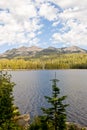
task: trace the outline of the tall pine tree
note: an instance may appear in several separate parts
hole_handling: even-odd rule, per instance
[[[42,108],[43,114],[44,112],[44,117],[45,121],[49,124],[51,124],[54,129],[55,130],[65,130],[66,126],[66,109],[65,109],[68,105],[63,103],[64,99],[65,101],[66,96],[62,96],[62,97],[59,96],[60,92],[60,90],[57,86],[57,82],[60,81],[56,79],[56,73],[55,75],[55,79],[50,80],[52,81],[52,96],[50,97],[46,96],[44,97],[48,100],[46,101],[51,104],[51,107],[49,108]]]
[[[13,116],[13,101],[14,101],[12,93],[13,91],[14,84],[15,83],[11,82],[11,76],[6,73],[4,73],[0,72],[0,126],[4,123],[8,121],[10,121]]]

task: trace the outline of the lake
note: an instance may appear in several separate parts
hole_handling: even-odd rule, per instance
[[[79,124],[87,126],[87,70],[32,70],[30,71],[9,71],[9,72],[12,76],[12,82],[13,80],[16,84],[13,92],[15,100],[15,104],[19,107],[20,112],[23,114],[28,113],[31,115],[31,118],[36,115],[38,115],[42,114],[41,110],[39,109],[42,107],[47,107],[48,105],[44,96],[50,96],[52,91],[51,92],[51,87],[52,83],[50,80],[54,78],[55,78],[55,71],[56,73],[56,78],[60,80],[57,85],[60,89],[61,96],[62,95],[67,95],[67,98],[65,102],[66,103],[70,104],[67,108],[67,120],[71,122],[79,123]]]

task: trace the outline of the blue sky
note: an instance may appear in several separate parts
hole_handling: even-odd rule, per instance
[[[4,52],[6,50],[23,46],[34,46],[47,47],[51,46],[58,47],[64,47],[76,45],[77,46],[87,49],[87,0],[14,0],[14,3],[13,0],[0,0],[0,53]]]

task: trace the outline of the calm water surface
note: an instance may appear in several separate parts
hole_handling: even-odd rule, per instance
[[[23,114],[28,113],[33,117],[33,116],[41,114],[41,112],[40,108],[43,107],[47,107],[48,105],[44,97],[45,96],[51,95],[51,86],[52,84],[50,80],[54,78],[55,77],[55,73],[56,71],[56,76],[60,81],[58,84],[58,85],[60,89],[61,95],[67,95],[66,103],[70,104],[67,109],[67,120],[70,121],[74,122],[87,126],[87,70],[40,70],[36,71],[32,70],[33,71],[10,71],[11,75],[12,75],[12,79],[16,84],[15,88],[14,86],[14,91],[15,103],[19,108],[21,113]]]

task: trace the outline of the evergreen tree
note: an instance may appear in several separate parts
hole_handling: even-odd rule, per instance
[[[52,84],[53,82],[52,87],[52,96],[50,97],[46,96],[44,97],[48,100],[46,101],[51,104],[51,107],[49,108],[42,108],[42,110],[44,114],[44,117],[46,118],[44,118],[47,123],[48,121],[48,125],[49,123],[53,128],[54,126],[54,130],[65,130],[66,126],[66,122],[65,124],[66,120],[66,110],[65,109],[68,105],[63,103],[64,99],[65,101],[66,96],[59,97],[60,91],[60,90],[57,86],[57,82],[60,81],[56,79],[56,75],[54,80],[53,78],[52,80]]]
[[[10,122],[11,118],[12,120],[13,114],[13,96],[12,95],[14,83],[12,82],[11,82],[10,78],[11,80],[11,76],[6,73],[4,75],[1,71],[0,74],[0,126],[5,123],[8,122]]]

